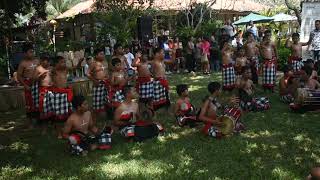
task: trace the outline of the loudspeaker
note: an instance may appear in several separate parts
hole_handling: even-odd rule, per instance
[[[140,41],[141,40],[148,40],[153,38],[152,25],[153,21],[152,17],[148,16],[145,16],[137,18],[138,37]]]

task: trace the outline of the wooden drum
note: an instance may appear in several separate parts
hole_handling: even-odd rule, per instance
[[[310,105],[315,106],[319,106],[320,104],[320,90],[312,90],[305,88],[298,88],[297,91],[295,98],[295,104],[298,104],[303,106]]]

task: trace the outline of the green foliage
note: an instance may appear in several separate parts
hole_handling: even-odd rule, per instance
[[[207,37],[211,36],[212,32],[216,32],[219,28],[223,26],[223,21],[219,20],[211,20],[207,22],[204,22],[199,29],[196,34],[198,36],[207,36]]]
[[[48,16],[48,19],[51,19],[57,16],[58,16],[66,11],[72,7],[82,1],[80,0],[48,0],[47,4],[46,5],[46,12]]]
[[[290,56],[290,50],[287,48],[283,46],[280,46],[280,48],[278,48],[278,56],[279,54],[278,64],[280,71],[284,66],[285,65],[286,65],[288,61],[288,57]]]

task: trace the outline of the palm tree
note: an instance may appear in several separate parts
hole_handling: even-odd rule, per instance
[[[47,12],[48,19],[51,19],[58,16],[66,11],[75,5],[82,1],[83,0],[48,0],[46,8],[46,12]]]

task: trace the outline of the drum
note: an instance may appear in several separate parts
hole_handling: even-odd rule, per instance
[[[235,127],[235,122],[234,118],[227,116],[222,116],[218,118],[222,123],[223,124],[222,126],[217,128],[223,135],[232,135],[233,132]]]
[[[320,106],[320,90],[313,90],[305,88],[298,88],[297,91],[295,98],[295,104],[298,104],[304,106],[310,105],[315,106]]]

